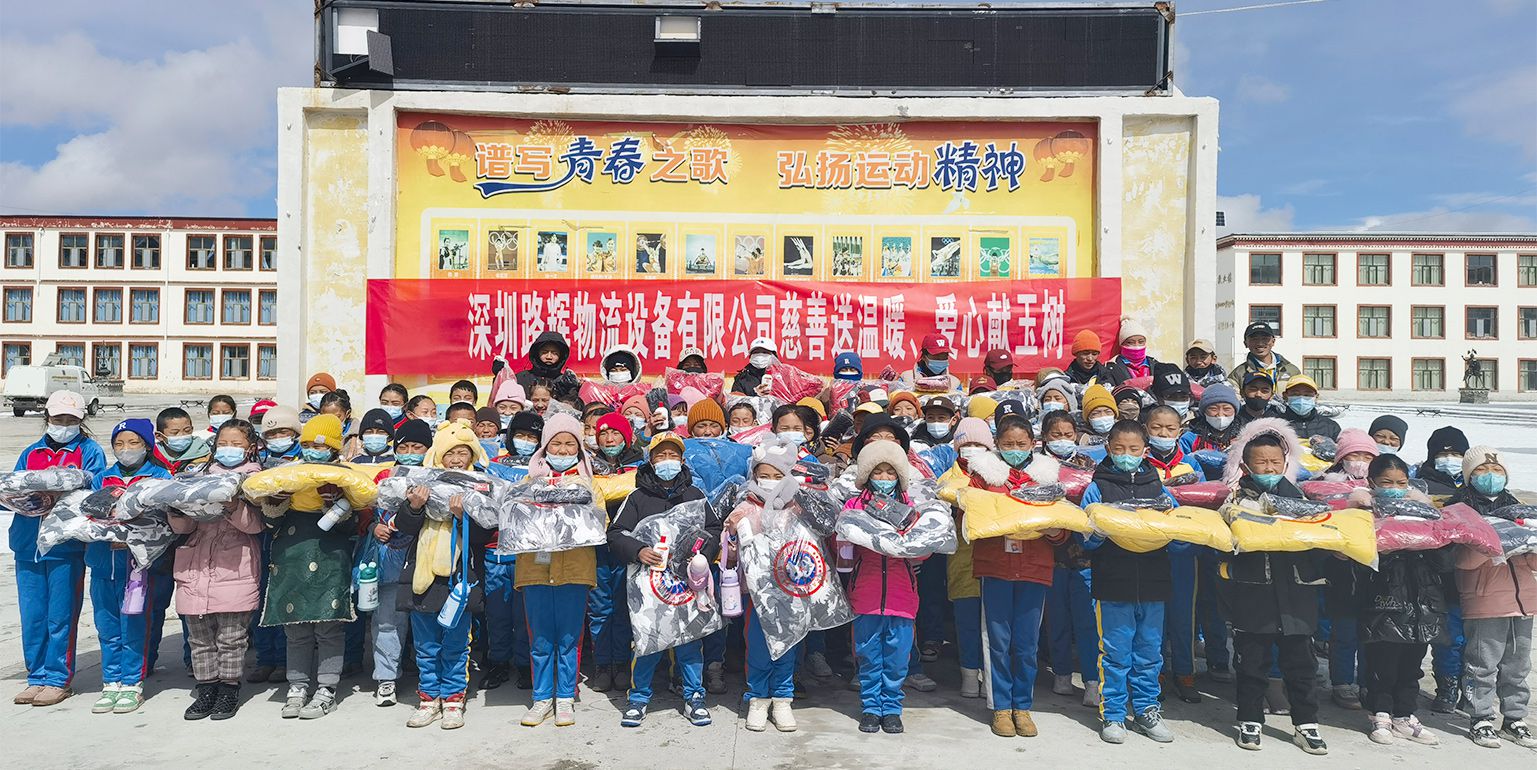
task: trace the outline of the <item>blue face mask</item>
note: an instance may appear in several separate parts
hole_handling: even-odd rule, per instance
[[[372,455],[377,455],[381,454],[387,450],[389,445],[389,437],[382,435],[372,434],[363,436],[361,440],[362,445],[365,451]]]
[[[1154,436],[1150,436],[1148,440],[1149,445],[1155,450],[1161,453],[1171,453],[1176,447],[1178,442],[1177,438]]]
[[[194,440],[194,436],[190,435],[181,435],[183,436],[165,437],[165,444],[169,449],[178,454],[187,450],[192,444]]]
[[[803,432],[799,431],[783,431],[776,434],[780,440],[791,444],[798,447],[805,442],[805,436]]]
[[[623,452],[625,447],[622,443],[618,445],[606,446],[601,447],[601,450],[604,455],[610,458],[616,457]]]
[[[510,426],[512,415],[501,415],[499,421],[501,429],[504,431]]]
[[[1462,470],[1462,456],[1445,456],[1434,459],[1434,468],[1439,471],[1455,479],[1460,478]]]
[[[314,409],[318,410],[324,395],[324,393],[316,393],[312,394],[309,394],[307,398],[307,403]]]
[[[870,484],[875,491],[883,495],[890,496],[895,493],[898,485],[898,480],[894,479],[871,479]]]
[[[578,460],[577,455],[546,455],[545,460],[550,467],[557,472],[565,472],[576,466]]]
[[[1052,402],[1042,402],[1041,409],[1042,414],[1063,410],[1067,407],[1064,403],[1054,401]]]
[[[1379,455],[1397,455],[1398,451],[1398,448],[1385,445],[1378,443],[1377,447],[1379,451]]]
[[[284,454],[294,447],[295,440],[289,436],[269,439],[265,443],[270,454]]]
[[[403,407],[391,405],[382,405],[379,407],[388,414],[392,420],[398,420],[403,416],[404,412]]]
[[[247,454],[246,450],[239,447],[227,446],[215,448],[214,457],[215,461],[225,468],[232,468],[238,466],[244,463],[247,458]]]
[[[1123,472],[1131,473],[1140,467],[1143,461],[1142,457],[1138,455],[1122,454],[1111,454],[1110,458],[1114,467]]]
[[[397,465],[414,466],[421,466],[425,458],[424,454],[414,453],[396,453],[395,458]]]
[[[216,431],[232,418],[232,414],[220,413],[222,414],[214,414],[209,416],[210,427]]]
[[[1089,426],[1095,433],[1102,434],[1107,433],[1114,424],[1116,418],[1113,416],[1101,416],[1088,419]]]
[[[532,440],[527,439],[513,438],[513,447],[516,454],[523,457],[531,456],[537,448],[537,442]]]
[[[1506,489],[1507,477],[1504,473],[1487,472],[1474,476],[1469,482],[1475,491],[1487,497],[1493,497],[1498,495]]]
[[[1409,488],[1399,487],[1382,487],[1371,490],[1374,496],[1386,499],[1397,499],[1406,498],[1409,492]]]
[[[1029,460],[1031,456],[1031,452],[1024,450],[1001,450],[1002,459],[1011,466],[1017,468],[1023,467]]]
[[[1190,401],[1169,401],[1164,404],[1175,410],[1182,420],[1188,415],[1190,407]]]
[[[952,429],[951,423],[947,421],[928,421],[926,423],[929,433],[937,438],[944,438],[948,437]]]
[[[927,362],[926,368],[932,375],[939,375],[947,373],[949,360],[931,360]]]
[[[1078,446],[1074,441],[1063,439],[1048,441],[1046,444],[1047,450],[1053,455],[1060,458],[1065,458],[1074,454]]]
[[[1316,407],[1316,397],[1304,396],[1293,396],[1286,399],[1288,409],[1299,416],[1306,416],[1312,414]]]
[[[682,469],[682,465],[681,461],[675,460],[662,460],[652,464],[653,470],[658,477],[664,481],[671,481],[679,475]]]
[[[333,457],[332,451],[328,448],[323,449],[311,448],[307,447],[301,450],[302,457],[305,462],[316,463],[323,463],[330,462]]]
[[[1251,473],[1250,477],[1258,488],[1268,491],[1274,489],[1285,476],[1282,474],[1259,474]]]

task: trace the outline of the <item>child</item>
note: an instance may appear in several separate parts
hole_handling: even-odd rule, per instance
[[[1362,671],[1366,684],[1363,700],[1370,719],[1369,739],[1378,744],[1390,744],[1395,737],[1426,745],[1438,745],[1439,741],[1413,714],[1418,704],[1421,667],[1431,641],[1447,635],[1448,592],[1453,589],[1451,573],[1455,565],[1451,546],[1429,551],[1401,551],[1382,554],[1375,571],[1345,561],[1355,573],[1358,612],[1363,663]],[[1373,500],[1412,499],[1430,505],[1429,498],[1409,485],[1408,465],[1394,455],[1380,455],[1371,462],[1367,475],[1371,488],[1355,490],[1350,497],[1351,506],[1371,509]]]
[[[491,406],[495,409],[500,418],[500,427],[504,430],[510,422],[512,416],[524,410],[527,398],[523,388],[514,381],[509,379],[502,382],[493,393]]]
[[[862,716],[858,729],[864,733],[902,733],[903,684],[906,679],[914,640],[914,626],[919,604],[916,564],[923,560],[891,558],[863,547],[855,547],[847,594],[856,617],[853,622],[853,638],[858,661]],[[913,501],[905,491],[918,476],[898,443],[879,441],[865,445],[857,459],[857,482],[862,492],[844,505],[845,510],[863,510],[875,500],[892,500],[909,506]]]
[[[388,578],[393,575],[401,575],[415,539],[399,530],[395,523],[397,512],[375,509],[374,522],[369,534],[378,541],[379,605],[372,613],[370,630],[373,653],[373,678],[377,684],[374,695],[376,707],[392,706],[397,702],[396,687],[405,635],[404,627],[409,623],[409,612],[398,608],[399,582]],[[394,461],[398,466],[422,467],[433,440],[431,429],[421,420],[411,419],[403,422],[396,431]]]
[[[467,426],[473,427],[476,417],[476,409],[471,403],[459,401],[461,402],[451,402],[445,413],[444,421],[450,423],[461,421]]]
[[[456,403],[461,402],[470,404],[474,408],[478,403],[478,390],[475,384],[468,380],[459,380],[452,385],[450,389],[450,403]]]
[[[1415,470],[1414,477],[1426,482],[1428,494],[1434,497],[1446,497],[1454,494],[1463,487],[1462,460],[1469,447],[1469,442],[1461,430],[1452,426],[1445,426],[1436,430],[1428,437],[1426,459]]]
[[[82,601],[82,584],[85,574],[85,544],[73,541],[62,543],[40,556],[36,547],[41,517],[13,515],[8,532],[8,547],[14,555],[22,640],[28,672],[27,686],[13,698],[16,705],[53,706],[70,696],[75,663],[75,638]],[[100,446],[83,431],[86,403],[80,395],[71,391],[57,391],[50,395],[45,406],[45,435],[22,450],[13,470],[38,470],[54,467],[78,467],[95,476],[106,469],[105,456]]]
[[[143,679],[152,670],[156,652],[147,645],[159,638],[152,627],[156,615],[152,608],[168,603],[172,585],[160,563],[140,571],[146,586],[148,605],[145,612],[125,615],[120,609],[132,573],[138,569],[131,561],[126,547],[106,542],[91,542],[86,547],[86,565],[90,571],[90,590],[102,657],[103,692],[92,708],[92,713],[131,713],[141,705]],[[148,419],[128,419],[114,427],[111,443],[117,462],[96,474],[95,488],[128,486],[144,478],[169,479],[172,475],[149,455],[149,448],[153,443],[153,426]]]
[[[263,437],[258,455],[263,469],[299,461],[300,453],[298,438],[302,429],[297,410],[286,406],[273,406],[264,413],[258,427]],[[273,682],[286,682],[286,637],[281,626],[261,626],[258,613],[253,619],[249,634],[250,642],[255,651],[256,664],[245,680],[252,683]],[[273,532],[265,530],[260,534],[261,556],[259,573],[260,586],[259,604],[264,606],[270,571]]]
[[[663,564],[663,557],[651,545],[625,534],[647,517],[663,513],[682,503],[705,500],[703,492],[692,484],[692,474],[683,462],[684,442],[677,434],[669,432],[656,436],[650,444],[648,462],[637,470],[635,491],[629,495],[610,524],[608,531],[608,546],[615,561],[644,569]],[[702,638],[671,649],[674,664],[681,675],[685,717],[695,726],[706,726],[712,723],[704,698]],[[664,654],[659,652],[633,659],[627,703],[621,714],[621,727],[638,727],[645,718],[651,697],[655,671]],[[699,552],[712,562],[719,549],[720,522],[711,515],[706,528],[705,546]],[[689,544],[679,543],[673,547],[683,548]],[[618,607],[614,612],[626,612],[626,608]]]
[[[1101,385],[1096,384],[1088,386],[1082,393],[1082,412],[1087,429],[1079,440],[1081,446],[1102,446],[1108,439],[1108,432],[1117,420],[1117,411],[1114,399],[1109,390]]]
[[[320,372],[311,376],[307,381],[305,387],[306,403],[299,415],[301,423],[305,422],[320,413],[321,401],[326,394],[337,390],[335,378],[328,373]]]
[[[1318,552],[1260,552],[1219,555],[1217,592],[1222,611],[1233,627],[1237,675],[1238,746],[1259,751],[1269,672],[1273,662],[1273,650],[1278,650],[1282,679],[1294,728],[1293,742],[1309,754],[1327,754],[1327,747],[1317,725],[1318,704],[1313,693],[1316,665],[1309,641],[1318,627],[1318,587],[1324,581]],[[1223,480],[1234,489],[1226,504],[1258,507],[1263,494],[1299,499],[1304,497],[1294,483],[1303,456],[1300,441],[1284,419],[1260,418],[1246,424],[1230,448]]]
[[[153,449],[158,463],[173,474],[179,473],[195,463],[206,459],[211,451],[209,437],[206,433],[201,435],[196,432],[190,415],[181,407],[169,407],[158,413],[156,420],[156,443]]]
[[[703,398],[698,401],[689,409],[688,418],[688,431],[690,436],[696,438],[711,438],[723,436],[725,429],[725,419],[719,404],[711,398]]]
[[[1209,549],[1185,546],[1168,550],[1171,573],[1171,591],[1165,613],[1165,633],[1171,653],[1168,661],[1175,692],[1182,702],[1198,704],[1202,699],[1194,683],[1195,632],[1199,623],[1206,632],[1208,646],[1215,648],[1226,644],[1225,628],[1219,618],[1198,618],[1197,586],[1198,556]],[[1157,471],[1164,485],[1204,482],[1206,478],[1200,464],[1188,459],[1179,445],[1184,420],[1178,410],[1168,405],[1158,405],[1143,413],[1148,435],[1147,461]]]
[[[597,692],[628,688],[630,681],[629,655],[632,631],[625,598],[627,565],[609,549],[600,549],[595,553],[596,583],[589,595],[588,622],[591,637],[594,671],[588,682],[589,687]],[[644,456],[634,441],[631,425],[619,415],[611,413],[600,417],[597,423],[597,439],[600,457],[593,459],[592,466],[598,475],[618,474],[640,467],[644,462]],[[611,517],[619,512],[617,504],[609,512]]]
[[[1065,378],[1057,377],[1048,380],[1038,389],[1041,415],[1045,415],[1055,411],[1071,412],[1077,408],[1076,400],[1071,390],[1069,381]]]
[[[231,504],[228,517],[203,523],[172,512],[168,520],[173,531],[187,538],[174,552],[177,612],[186,621],[194,676],[193,702],[184,713],[185,720],[233,718],[239,707],[240,681],[251,619],[259,601],[261,564],[259,537],[264,527],[256,507],[241,499]],[[211,458],[197,472],[202,474],[249,473],[262,468],[257,461],[259,442],[255,428],[248,422],[236,419],[223,423],[213,438],[215,446]]]
[[[492,407],[485,407],[476,411],[473,428],[483,450],[488,458],[493,460],[501,455],[504,449],[499,438],[503,428],[501,415]]]
[[[515,414],[510,420],[504,436],[507,452],[495,461],[502,465],[515,468],[526,468],[529,460],[538,447],[545,421],[531,410]]]
[[[1333,481],[1362,482],[1366,481],[1370,463],[1377,457],[1379,452],[1375,442],[1366,432],[1359,429],[1352,428],[1341,431],[1336,441],[1337,445],[1336,461],[1323,473],[1325,480]]]
[[[1181,436],[1179,445],[1182,452],[1189,453],[1204,450],[1225,451],[1237,434],[1240,427],[1236,424],[1237,412],[1241,405],[1237,393],[1231,386],[1224,383],[1217,383],[1205,387],[1199,401],[1199,414],[1186,425],[1186,432]]]
[[[208,400],[207,411],[209,423],[208,431],[210,440],[223,424],[236,416],[236,405],[232,397],[227,395],[217,395]]]
[[[1162,641],[1165,605],[1172,594],[1170,552],[1189,548],[1180,542],[1146,553],[1131,552],[1099,534],[1084,538],[1084,548],[1090,552],[1092,597],[1097,601],[1100,637],[1101,705],[1101,740],[1114,744],[1124,743],[1128,716],[1133,729],[1160,743],[1171,743],[1175,736],[1162,719],[1158,678],[1162,667]],[[1162,500],[1177,506],[1162,485],[1163,478],[1147,458],[1147,429],[1133,421],[1120,421],[1108,433],[1107,456],[1097,467],[1081,501],[1085,507],[1097,503],[1115,503],[1130,500]]]
[[[525,554],[516,560],[516,588],[522,591],[530,632],[533,681],[533,702],[520,723],[527,727],[539,726],[554,713],[556,727],[575,725],[574,705],[578,672],[578,651],[589,590],[596,586],[595,550],[589,546],[551,553]],[[529,460],[529,479],[552,485],[579,485],[591,488],[592,472],[586,453],[581,449],[582,425],[574,418],[557,412],[546,419],[539,450]]]
[[[1042,456],[1048,456],[1060,464],[1084,470],[1094,469],[1096,462],[1088,455],[1081,452],[1076,423],[1071,414],[1062,411],[1046,413],[1042,419],[1040,428]]]
[[[728,412],[729,424],[727,431],[729,436],[733,438],[758,425],[756,410],[752,404],[744,401],[731,406]]]
[[[350,462],[362,464],[386,464],[395,462],[391,446],[394,440],[395,430],[394,421],[384,409],[373,409],[365,414],[359,426],[360,430]]]
[[[413,647],[419,676],[418,693],[421,703],[405,725],[412,728],[425,727],[441,719],[440,729],[456,729],[464,725],[465,696],[468,686],[470,630],[472,615],[481,611],[483,604],[484,565],[481,554],[496,533],[464,518],[462,495],[453,495],[448,502],[452,520],[438,521],[425,517],[428,488],[415,485],[408,491],[406,505],[394,515],[394,528],[415,541],[415,547],[406,549],[406,560],[398,576],[396,610],[409,613]],[[436,433],[424,467],[463,471],[488,462],[474,433],[464,426],[450,424]],[[455,583],[462,581],[469,584],[469,595],[453,626],[444,626],[438,618]],[[468,574],[462,573],[462,549],[468,549]],[[439,547],[446,539],[448,548]]]
[[[595,425],[597,454],[593,464],[595,473],[602,475],[618,473],[639,467],[644,461],[644,456],[641,450],[636,444],[636,437],[631,423],[618,414],[611,413],[599,417]]]
[[[817,431],[815,424],[809,426],[802,413],[805,408],[792,404],[787,404],[776,407],[771,418],[772,429],[780,441],[796,448],[798,459],[818,462],[808,449],[808,445],[815,446]]]
[[[1534,617],[1537,613],[1537,553],[1512,556],[1502,566],[1469,548],[1463,548],[1457,562],[1456,583],[1460,595],[1463,627],[1466,640],[1464,655],[1468,711],[1472,727],[1470,737],[1478,745],[1497,749],[1502,736],[1525,748],[1537,748],[1537,738],[1523,722],[1531,692],[1526,680],[1531,669]],[[1488,446],[1474,446],[1464,453],[1461,473],[1466,485],[1448,504],[1464,503],[1485,515],[1519,502],[1507,491],[1509,476],[1500,451]],[[1497,708],[1504,722],[1496,733],[1494,723]]]
[[[406,404],[410,397],[409,393],[403,385],[393,382],[386,385],[379,394],[379,408],[383,409],[389,416],[392,422],[392,427],[397,428],[406,420]]]
[[[430,428],[435,429],[440,420],[436,403],[431,397],[423,394],[412,397],[407,403],[405,408],[406,418],[423,420]]]
[[[1355,611],[1360,601],[1371,597],[1357,595],[1358,583],[1364,575],[1349,562],[1341,559],[1332,559],[1325,562],[1327,585],[1323,591],[1326,628],[1321,624],[1315,645],[1326,641],[1332,702],[1346,710],[1360,710],[1362,706],[1358,674],[1364,678],[1364,656],[1359,637],[1360,622]],[[1322,474],[1325,480],[1339,482],[1366,483],[1370,464],[1378,455],[1376,444],[1365,431],[1353,428],[1341,431],[1337,440],[1337,460]]]
[[[1282,395],[1286,406],[1285,419],[1300,438],[1310,439],[1316,435],[1331,439],[1337,439],[1341,429],[1336,421],[1317,412],[1318,385],[1312,378],[1304,374],[1296,374],[1285,381]]]

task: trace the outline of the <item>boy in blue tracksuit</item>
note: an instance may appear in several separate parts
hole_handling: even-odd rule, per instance
[[[1161,743],[1172,742],[1174,733],[1163,723],[1159,701],[1165,604],[1172,594],[1169,551],[1181,548],[1181,543],[1146,553],[1134,553],[1097,534],[1084,538],[1084,548],[1090,553],[1092,597],[1096,600],[1100,642],[1101,739],[1115,745],[1125,741],[1128,716],[1132,728]],[[1081,504],[1112,503],[1134,500],[1162,500],[1173,506],[1177,504],[1164,489],[1159,471],[1146,459],[1148,431],[1139,423],[1124,419],[1113,426],[1107,436],[1107,456],[1096,468],[1093,480],[1085,489]]]
[[[86,546],[86,565],[90,571],[90,591],[101,653],[103,691],[92,708],[93,713],[131,713],[141,705],[143,680],[152,668],[155,655],[150,645],[159,639],[153,624],[164,621],[164,615],[156,615],[155,608],[168,605],[175,586],[168,566],[173,554],[167,552],[160,563],[140,571],[147,593],[144,612],[126,615],[120,609],[134,569],[126,547],[114,543],[92,542]],[[136,418],[122,421],[113,428],[110,442],[116,462],[95,475],[95,489],[129,486],[143,479],[170,479],[172,474],[151,454],[154,443],[154,424],[146,419]]]
[[[28,674],[26,687],[12,701],[18,705],[53,706],[68,697],[75,664],[75,644],[78,619],[83,599],[84,543],[72,541],[61,543],[40,557],[36,548],[40,518],[14,514],[8,533],[9,548],[14,555],[23,651]],[[77,393],[59,390],[50,396],[45,408],[46,435],[22,450],[13,470],[38,470],[54,467],[78,467],[94,475],[107,467],[101,446],[83,432],[81,423],[85,415],[85,400]]]

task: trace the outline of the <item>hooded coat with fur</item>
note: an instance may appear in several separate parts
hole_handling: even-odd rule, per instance
[[[1054,566],[1054,547],[1068,540],[1065,532],[1054,536],[1016,542],[1018,552],[1010,552],[1006,537],[980,539],[973,543],[973,572],[975,577],[1027,582],[1051,586]],[[1005,494],[1019,487],[1057,483],[1061,464],[1047,455],[1036,455],[1027,467],[1021,470],[1010,467],[995,454],[989,453],[966,461],[963,469],[970,473],[972,487]]]
[[[854,546],[854,565],[849,580],[848,594],[851,607],[856,614],[890,616],[915,619],[919,602],[915,565],[923,560],[892,558],[859,546]],[[845,503],[844,510],[863,510],[874,494],[868,487],[870,477],[879,465],[888,464],[896,470],[898,481],[897,498],[906,503],[913,502],[907,491],[920,476],[896,442],[878,441],[869,444],[861,451],[856,464],[856,479],[861,492]]]

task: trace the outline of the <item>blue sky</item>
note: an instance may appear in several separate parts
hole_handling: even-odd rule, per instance
[[[1537,0],[1336,0],[1243,12],[1201,13],[1276,0],[1184,0],[1176,27],[1176,83],[1185,93],[1221,99],[1220,208],[1228,213],[1230,229],[1537,230]],[[133,3],[0,1],[0,212],[273,216],[275,209],[275,88],[310,82],[311,3],[294,0],[227,0],[196,4],[178,0],[137,0]]]

